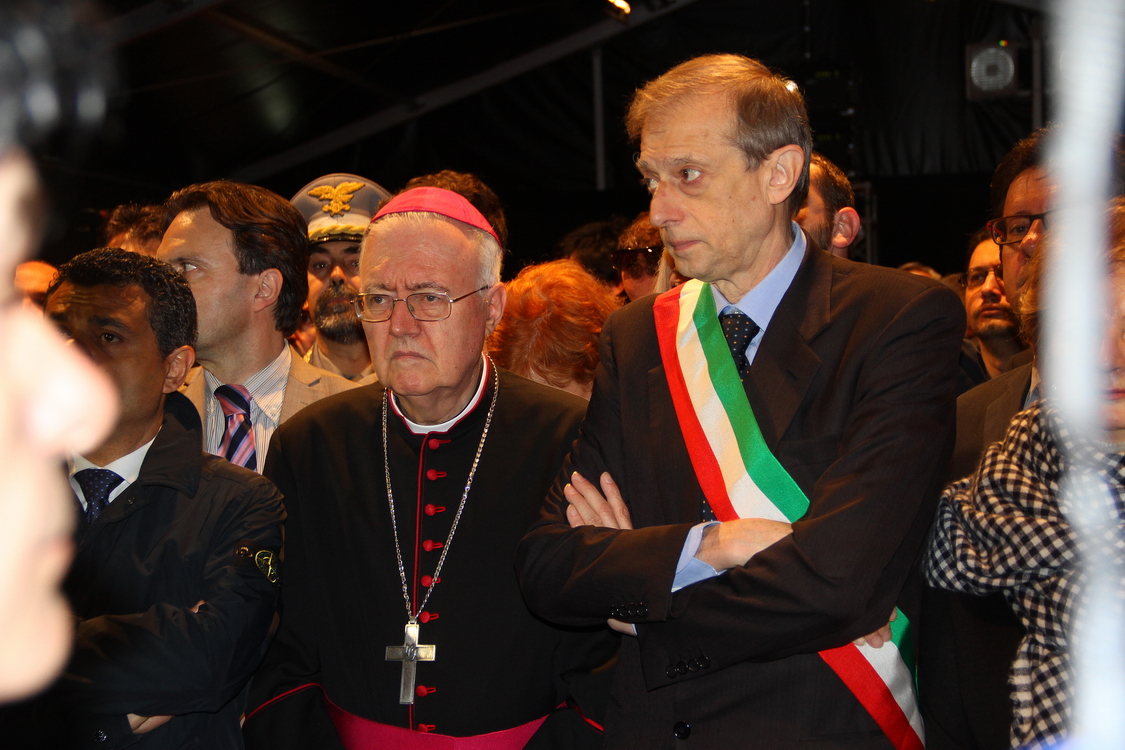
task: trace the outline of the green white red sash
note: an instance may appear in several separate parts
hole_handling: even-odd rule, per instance
[[[653,309],[664,368],[692,464],[707,499],[720,522],[742,518],[766,518],[793,523],[807,512],[809,500],[768,448],[754,416],[717,317],[716,306],[709,284],[694,280],[659,296]],[[892,640],[880,648],[850,645],[820,652],[821,656],[869,712],[898,750],[918,750],[924,747],[923,727],[914,692],[913,653],[909,623],[901,610],[891,626]]]

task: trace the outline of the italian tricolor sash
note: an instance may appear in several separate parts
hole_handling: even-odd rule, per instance
[[[754,416],[717,317],[715,302],[709,284],[694,280],[659,296],[653,309],[664,368],[692,464],[707,499],[720,522],[742,518],[765,518],[792,523],[805,515],[810,501],[769,450]],[[909,623],[901,610],[891,625],[892,641],[879,648],[849,645],[820,652],[821,656],[869,712],[898,750],[917,750],[924,747],[922,721],[914,694],[913,653]]]

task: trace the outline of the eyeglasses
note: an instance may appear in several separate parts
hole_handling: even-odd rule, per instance
[[[988,222],[987,226],[994,242],[998,245],[1010,244],[1020,242],[1030,230],[1033,223],[1037,220],[1042,221],[1044,229],[1048,229],[1052,222],[1047,217],[1053,212],[1049,211],[1040,214],[1022,215],[1003,217]]]
[[[414,319],[423,322],[434,322],[448,319],[452,312],[452,304],[489,289],[489,284],[478,289],[453,299],[447,294],[439,292],[418,292],[401,299],[395,298],[391,294],[379,293],[371,293],[359,294],[354,301],[354,307],[357,315],[362,321],[375,323],[387,321],[392,317],[395,303],[405,302],[408,310]]]
[[[662,244],[640,248],[630,248],[611,251],[610,256],[612,267],[618,271],[637,270],[641,267],[654,271],[664,248]]]
[[[967,290],[975,289],[985,284],[989,275],[994,275],[997,280],[1003,281],[1003,272],[1002,265],[996,265],[994,266],[978,267],[972,268],[961,274],[958,278],[959,283]]]

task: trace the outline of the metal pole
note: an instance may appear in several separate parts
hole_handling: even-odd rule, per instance
[[[1043,382],[1048,386],[1069,429],[1093,445],[1102,435],[1100,400],[1104,389],[1100,352],[1106,317],[1106,200],[1109,193],[1111,158],[1125,87],[1125,10],[1117,0],[1057,0],[1053,6],[1053,48],[1058,76],[1059,127],[1050,146],[1052,173],[1057,180],[1058,229],[1049,251],[1065,259],[1050,263],[1044,282],[1047,300],[1042,362]],[[1122,532],[1104,481],[1100,478],[1087,451],[1080,449],[1066,459],[1067,471],[1060,483],[1060,496],[1077,539],[1087,581],[1085,607],[1079,607],[1068,634],[1075,683],[1071,747],[1086,750],[1119,750],[1125,746],[1125,635],[1119,591],[1125,573],[1115,548]]]
[[[604,104],[602,66],[602,49],[600,45],[591,50],[593,85],[594,152],[595,174],[595,185],[597,191],[606,191],[606,175]]]

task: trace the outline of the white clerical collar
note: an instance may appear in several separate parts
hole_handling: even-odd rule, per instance
[[[392,392],[390,402],[396,414],[400,416],[412,433],[422,435],[435,432],[440,433],[448,432],[451,428],[474,409],[480,402],[483,395],[485,386],[490,376],[490,360],[482,354],[483,366],[479,383],[475,393],[463,410],[452,418],[442,423],[434,425],[422,425],[411,420],[397,404],[398,397]]]

